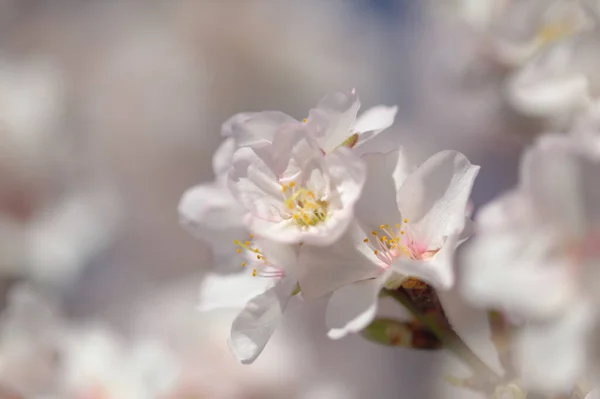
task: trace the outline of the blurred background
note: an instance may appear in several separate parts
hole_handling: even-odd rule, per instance
[[[441,380],[437,366],[442,354],[381,347],[355,336],[338,341],[327,340],[323,323],[324,304],[294,309],[256,364],[240,367],[226,349],[227,315],[199,315],[195,310],[198,287],[204,273],[212,267],[210,249],[178,225],[177,203],[186,188],[212,179],[211,158],[221,139],[220,125],[237,112],[278,109],[301,120],[326,92],[356,87],[364,109],[380,104],[400,106],[395,125],[386,134],[386,140],[402,143],[417,162],[441,149],[458,149],[483,167],[475,186],[474,201],[479,205],[515,182],[519,151],[530,138],[520,132],[531,127],[505,107],[493,82],[465,87],[456,76],[472,54],[468,35],[447,24],[433,23],[424,2],[396,0],[126,0],[114,1],[70,0],[0,0],[0,264],[3,300],[10,285],[25,280],[55,301],[64,323],[103,323],[125,341],[142,335],[159,339],[184,361],[198,392],[194,398],[446,398],[432,381]]]

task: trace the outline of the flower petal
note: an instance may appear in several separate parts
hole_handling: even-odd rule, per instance
[[[406,177],[411,171],[406,155],[403,151],[393,151],[386,154],[369,154],[362,157],[366,165],[367,173],[365,184],[363,188],[362,194],[356,205],[355,213],[357,219],[366,231],[370,231],[381,224],[387,224],[394,225],[401,222],[402,218],[396,202],[396,195],[397,187],[400,187]]]
[[[357,144],[358,146],[373,138],[379,134],[379,133],[393,125],[398,109],[397,105],[391,107],[380,105],[369,109],[360,115],[357,119],[353,129],[354,132],[360,133],[359,140]]]
[[[231,166],[232,162],[233,155],[236,149],[235,140],[232,138],[228,138],[222,142],[219,147],[215,152],[213,156],[212,162],[213,172],[217,178],[217,179],[222,176],[226,176]]]
[[[260,355],[279,323],[293,292],[296,282],[293,278],[285,277],[270,289],[252,299],[246,306],[242,312],[237,316],[232,325],[231,334],[230,338],[228,342],[230,349],[239,361],[244,364],[250,364]]]
[[[379,277],[356,282],[345,286],[335,291],[329,300],[326,312],[326,324],[329,330],[327,335],[332,339],[340,339],[350,333],[355,333],[360,331],[370,324],[377,312],[378,294],[383,285],[384,280],[387,273],[382,273]]]
[[[285,125],[300,123],[290,116],[278,111],[265,111],[258,113],[243,114],[239,118],[231,123],[231,133],[235,140],[238,147],[246,147],[259,148],[271,144],[276,133]]]
[[[178,207],[180,217],[180,221],[183,227],[199,238],[209,240],[214,231],[242,228],[242,212],[227,188],[215,183],[209,183],[196,186],[189,189],[183,194]]]
[[[254,278],[247,270],[243,270],[237,273],[225,275],[214,273],[209,273],[203,280],[200,288],[200,292],[198,310],[203,311],[208,311],[218,309],[232,308],[236,309],[244,307],[248,301],[270,289],[274,283],[268,279],[258,278]]]
[[[229,187],[232,193],[239,203],[254,216],[260,218],[273,222],[277,222],[281,221],[281,208],[283,204],[281,189],[278,178],[273,171],[257,153],[249,148],[240,148],[235,152],[229,177]]]
[[[332,151],[339,146],[351,135],[351,130],[355,122],[360,103],[355,90],[348,92],[343,92],[339,91],[327,95],[318,103],[317,108],[311,110],[307,119],[307,125],[311,128],[315,130],[317,140],[321,149],[327,153]]]
[[[479,170],[479,166],[472,165],[463,154],[453,151],[442,151],[432,156],[404,181],[397,194],[397,202],[403,217],[408,218],[410,223],[417,224],[418,240],[433,245],[440,245],[443,237],[456,233],[460,233],[463,228],[468,201],[475,178]]]
[[[562,311],[571,304],[577,289],[567,260],[556,258],[552,251],[556,242],[543,231],[526,229],[481,233],[467,243],[462,258],[464,269],[462,292],[465,298],[478,307],[499,308],[512,316],[529,318],[539,318],[548,317]],[[552,287],[551,291],[546,287]]]
[[[516,339],[515,364],[526,388],[555,393],[569,392],[575,384],[577,384],[584,372],[588,353],[588,341],[593,319],[591,311],[587,305],[572,308],[561,317],[547,323],[526,325]]]
[[[298,274],[298,278],[303,297],[310,299],[321,297],[346,285],[359,281],[379,276],[384,271],[384,266],[372,253],[362,241],[366,235],[357,225],[352,225],[344,236],[331,246],[323,247],[304,245],[300,248]]]
[[[523,159],[521,180],[523,188],[535,206],[535,213],[541,217],[540,222],[556,228],[568,237],[584,237],[588,230],[588,226],[600,222],[600,207],[598,203],[600,199],[600,190],[595,182],[600,171],[600,164],[592,153],[588,153],[567,138],[549,137],[544,136],[538,145],[527,152]]]
[[[253,112],[247,112],[245,113],[239,113],[234,115],[228,119],[222,124],[221,131],[221,135],[226,138],[232,138],[234,133],[234,125],[241,124],[254,117],[259,113]]]

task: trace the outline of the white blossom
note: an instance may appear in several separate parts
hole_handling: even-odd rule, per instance
[[[331,247],[317,247],[303,246],[300,251],[299,272],[299,284],[304,298],[314,298],[333,292],[328,305],[327,316],[330,337],[339,338],[350,332],[357,332],[366,326],[373,318],[376,312],[378,294],[382,287],[397,288],[409,277],[421,279],[439,289],[449,289],[454,283],[452,260],[455,248],[464,239],[468,197],[479,167],[473,165],[460,153],[449,151],[437,153],[416,169],[410,164],[401,150],[385,154],[373,154],[364,156],[368,172],[366,184],[356,209],[357,222],[342,239]]]
[[[501,310],[520,327],[514,343],[515,351],[514,362],[526,388],[563,392],[567,391],[584,376],[588,362],[588,339],[596,317],[591,303],[597,297],[592,286],[598,282],[596,241],[598,224],[600,220],[600,192],[596,183],[600,167],[600,159],[595,149],[569,138],[549,135],[544,137],[524,156],[519,187],[483,208],[477,218],[478,232],[476,239],[470,243],[464,256],[465,276],[462,292],[474,305]]]

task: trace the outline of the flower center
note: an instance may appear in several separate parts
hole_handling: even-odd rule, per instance
[[[246,260],[241,263],[241,265],[244,269],[249,263],[252,267],[252,277],[278,278],[283,277],[284,273],[283,269],[271,263],[260,249],[256,246],[253,247],[251,240],[253,240],[253,235],[250,235],[250,239],[243,242],[234,239],[234,244],[240,247],[235,251],[239,254],[242,254],[246,256]]]
[[[285,202],[286,213],[283,218],[289,219],[300,227],[307,228],[318,224],[325,221],[328,215],[328,202],[317,198],[314,192],[303,187],[297,187],[294,181],[290,183],[281,185],[281,189],[286,198]]]
[[[540,49],[546,46],[564,38],[574,33],[576,29],[578,24],[571,19],[565,19],[557,21],[548,23],[542,26],[537,33],[536,38],[539,42],[539,47]]]
[[[396,224],[393,228],[388,224],[383,224],[379,226],[379,231],[375,230],[371,232],[372,237],[363,240],[372,249],[374,254],[385,264],[390,265],[395,260],[403,256],[413,260],[430,260],[439,250],[439,248],[431,250],[427,245],[414,239],[407,219],[404,219],[402,224]]]

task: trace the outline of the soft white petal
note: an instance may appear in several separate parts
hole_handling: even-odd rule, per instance
[[[285,125],[299,123],[295,119],[279,111],[266,111],[261,113],[248,114],[231,124],[231,131],[238,147],[251,147],[255,148],[270,145],[277,132]]]
[[[223,271],[230,271],[239,269],[241,261],[239,256],[236,252],[237,247],[232,242],[236,239],[243,240],[249,235],[243,224],[244,213],[241,207],[221,183],[209,183],[194,187],[185,192],[179,205],[180,224],[195,237],[204,241],[212,246],[213,254],[213,264]]]
[[[390,107],[381,105],[369,109],[360,115],[357,119],[353,129],[354,132],[360,133],[358,145],[360,145],[373,138],[381,132],[393,125],[398,109],[397,105]]]
[[[355,90],[348,92],[335,92],[327,95],[318,103],[317,108],[311,110],[307,119],[307,125],[316,131],[316,138],[319,144],[320,148],[327,152],[331,152],[352,134],[351,130],[355,122],[360,103]]]
[[[588,226],[593,226],[600,221],[600,190],[595,182],[600,171],[600,164],[593,152],[589,152],[571,140],[565,137],[544,136],[537,145],[526,153],[523,160],[521,180],[524,193],[530,196],[535,206],[536,214],[541,217],[540,222],[556,228],[566,237],[584,237],[588,230]]]
[[[255,247],[259,248],[268,260],[270,264],[279,268],[285,271],[287,277],[295,278],[297,270],[298,252],[298,245],[289,245],[259,237],[255,239]]]
[[[448,291],[438,291],[437,293],[444,312],[454,330],[479,358],[490,367],[499,375],[503,375],[503,368],[500,361],[497,350],[491,338],[491,332],[490,323],[487,309],[469,307],[461,296],[459,291],[455,288]]]
[[[217,178],[224,176],[228,173],[231,166],[233,155],[236,149],[235,140],[232,138],[228,138],[223,141],[215,152],[213,156],[212,162],[213,172]]]
[[[310,299],[318,298],[351,283],[379,276],[383,271],[383,264],[377,260],[362,241],[366,235],[360,229],[353,225],[344,236],[333,245],[326,247],[303,245],[300,250],[298,272],[298,278],[303,297]]]
[[[442,238],[450,234],[462,232],[468,202],[474,180],[479,171],[479,166],[472,165],[463,154],[453,151],[442,151],[432,156],[404,181],[397,194],[397,202],[402,215],[408,219],[410,224],[417,224],[418,239],[426,243],[440,243]]]
[[[280,184],[277,177],[272,170],[256,152],[249,148],[240,148],[234,154],[231,170],[229,176],[229,187],[236,200],[255,217],[275,222],[281,221],[281,214],[280,210],[283,205],[283,201]]]
[[[577,289],[568,260],[555,257],[553,252],[555,241],[543,231],[523,230],[509,230],[487,233],[483,232],[467,243],[461,259],[464,266],[464,275],[461,293],[475,306],[501,309],[514,316],[540,318],[547,317],[562,311],[570,305]]]
[[[587,394],[584,399],[600,399],[600,390],[598,389],[594,389]]]
[[[562,316],[545,323],[526,325],[518,336],[515,345],[515,365],[523,381],[525,387],[548,392],[568,392],[574,384],[578,383],[585,371],[588,348],[587,344],[593,320],[590,308],[586,305],[572,308]]]
[[[382,273],[379,277],[361,281],[345,286],[335,291],[330,298],[327,306],[326,315],[326,324],[329,330],[327,335],[332,339],[338,339],[342,338],[348,334],[359,332],[371,323],[377,312],[378,294],[383,285],[385,277],[388,273]]]
[[[412,169],[409,164],[404,151],[400,150],[390,152],[386,154],[369,154],[362,157],[366,165],[367,173],[365,184],[363,188],[362,194],[356,205],[355,213],[356,217],[364,228],[369,231],[379,225],[384,224],[394,225],[401,222],[402,218],[396,202],[396,192]]]
[[[221,135],[226,138],[232,138],[233,136],[234,125],[241,124],[254,117],[259,113],[253,112],[247,112],[245,113],[239,113],[234,115],[228,119],[222,124],[221,131]]]
[[[211,182],[193,187],[187,190],[182,196],[178,208],[181,225],[198,238],[210,241],[210,237],[217,231],[236,229],[241,229],[243,226],[242,220],[244,212],[232,196],[228,189],[220,184]]]
[[[224,275],[210,272],[203,280],[200,289],[198,310],[203,311],[207,311],[224,308],[242,308],[251,300],[255,297],[265,292],[273,286],[274,282],[269,279],[261,278],[254,278],[247,270],[243,270],[237,273]]]
[[[260,355],[279,323],[286,307],[290,299],[296,283],[294,279],[286,277],[270,289],[252,299],[246,306],[242,312],[237,316],[232,325],[231,334],[230,338],[228,342],[230,349],[239,361],[244,364],[250,364]]]

